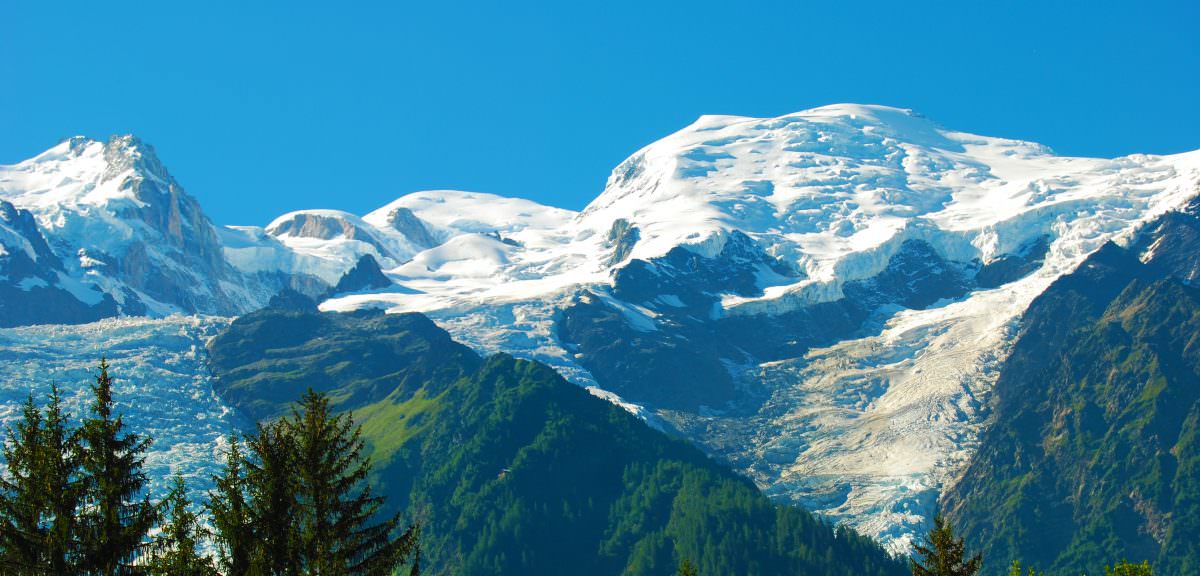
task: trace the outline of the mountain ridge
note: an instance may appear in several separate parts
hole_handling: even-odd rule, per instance
[[[439,191],[408,194],[364,216],[317,210],[291,212],[288,227],[213,226],[152,162],[129,174],[124,161],[107,166],[101,143],[69,142],[29,162],[0,168],[0,196],[38,217],[39,231],[69,268],[65,276],[89,282],[119,305],[104,314],[245,313],[286,287],[320,299],[323,311],[379,310],[425,313],[463,342],[484,353],[504,352],[544,362],[582,386],[723,456],[775,497],[800,503],[902,549],[928,518],[930,503],[972,452],[1008,337],[1033,298],[1109,241],[1128,241],[1135,229],[1195,196],[1200,178],[1200,152],[1166,156],[1134,155],[1110,160],[1060,157],[1039,144],[954,132],[904,109],[836,104],[775,118],[707,117],[639,150],[615,168],[602,194],[580,213],[482,193]],[[114,230],[149,230],[148,234],[94,255],[88,234],[56,226],[43,197],[73,191],[107,201],[95,222],[106,239],[122,239]],[[654,355],[622,364],[633,341],[646,351],[680,351],[678,366],[706,366],[704,381],[683,378],[687,370],[665,371],[656,381],[630,380]],[[129,201],[132,188],[104,187],[108,173],[124,175],[168,202],[146,213]],[[177,232],[207,247],[198,266],[165,251]],[[325,298],[366,255],[378,265],[347,281],[348,292]],[[146,293],[148,262],[179,274],[150,283],[167,302]],[[8,278],[8,291],[37,288],[23,278]],[[72,146],[88,152],[84,163],[67,166]],[[214,275],[183,281],[210,264]]]

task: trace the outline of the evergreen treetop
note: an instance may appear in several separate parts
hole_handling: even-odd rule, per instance
[[[45,546],[45,562],[51,574],[68,574],[75,571],[79,549],[77,513],[83,494],[84,483],[80,471],[80,448],[78,431],[68,427],[70,415],[64,411],[58,386],[52,386],[48,405],[45,410],[44,438],[43,445],[45,457],[42,463],[40,473],[46,492],[45,513],[49,516],[45,520],[48,524]]]
[[[934,526],[927,536],[925,544],[914,544],[915,552],[922,557],[909,559],[913,576],[972,576],[978,573],[982,564],[982,557],[978,554],[970,558],[966,557],[964,541],[960,538],[956,538],[952,527],[938,511],[934,519]]]
[[[419,530],[414,526],[397,536],[400,514],[372,523],[384,502],[383,498],[374,495],[366,481],[372,466],[364,454],[365,445],[359,427],[355,425],[350,414],[332,415],[327,396],[309,389],[285,424],[294,441],[299,517],[299,539],[305,567],[311,574],[349,575],[389,575],[415,551]]]
[[[150,501],[145,491],[147,478],[143,470],[144,455],[152,441],[134,432],[128,432],[122,416],[114,413],[112,380],[108,373],[108,362],[102,358],[99,373],[92,388],[94,399],[90,408],[91,416],[85,419],[79,433],[81,450],[80,465],[84,482],[79,521],[81,551],[84,571],[102,576],[115,576],[139,571],[136,562],[144,552],[146,535],[157,521],[159,510]]]
[[[0,547],[3,551],[3,567],[5,572],[22,573],[35,566],[40,566],[43,558],[42,548],[46,535],[41,523],[47,497],[39,478],[44,452],[44,434],[42,414],[38,411],[31,392],[22,406],[22,416],[15,426],[10,426],[3,449],[3,454],[9,471],[0,482],[0,517],[4,518],[0,525]]]
[[[220,476],[213,476],[214,488],[210,493],[207,505],[215,531],[218,562],[222,573],[226,576],[243,576],[249,572],[255,540],[251,516],[251,510],[246,498],[247,482],[245,461],[240,447],[241,443],[237,435],[232,435],[228,441],[225,466]]]
[[[155,549],[148,565],[148,572],[153,576],[218,576],[211,558],[198,552],[198,547],[202,540],[209,536],[209,532],[200,524],[198,516],[190,510],[190,502],[186,494],[186,484],[182,476],[175,476],[172,489],[164,501],[166,518],[162,526],[162,533],[155,543]]]

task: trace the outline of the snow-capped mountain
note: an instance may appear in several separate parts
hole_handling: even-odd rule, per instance
[[[1033,297],[1107,241],[1127,238],[1137,227],[1200,193],[1200,154],[1097,159],[1060,157],[1039,144],[953,132],[903,109],[839,104],[772,119],[708,117],[636,153],[615,169],[602,195],[580,213],[535,226],[513,216],[499,235],[464,234],[388,273],[402,289],[331,299],[322,306],[333,311],[372,306],[428,312],[460,339],[480,348],[529,355],[552,364],[581,384],[597,387],[657,416],[746,472],[770,493],[810,507],[903,549],[926,519],[942,483],[949,482],[970,452],[986,415],[988,391],[1012,329]],[[480,201],[476,214],[497,214],[499,209]]]
[[[102,143],[74,139],[22,164],[0,168],[0,198],[12,204],[0,226],[9,271],[41,259],[35,236],[40,234],[62,266],[6,275],[4,290],[60,289],[66,295],[87,290],[97,307],[110,297],[122,313],[158,315],[173,310],[234,314],[259,305],[285,285],[323,296],[322,310],[343,311],[366,307],[426,312],[458,339],[485,352],[503,351],[544,361],[571,379],[667,428],[676,429],[742,470],[769,492],[850,524],[901,549],[925,520],[941,485],[951,480],[974,446],[998,362],[1004,358],[1009,334],[1032,299],[1109,240],[1125,240],[1140,226],[1200,193],[1200,153],[1099,159],[1061,157],[1039,144],[952,132],[909,111],[877,106],[835,105],[768,119],[711,115],[637,152],[613,171],[602,194],[580,213],[477,192],[432,191],[410,194],[362,217],[329,209],[287,213],[265,227],[214,227],[143,145],[126,137]]]
[[[171,177],[150,146],[131,136],[121,136],[104,143],[80,137],[72,138],[31,159],[12,166],[0,166],[0,199],[5,207],[6,233],[0,238],[7,256],[4,288],[7,292],[40,290],[42,296],[22,298],[22,305],[33,317],[6,320],[5,324],[84,321],[112,315],[162,315],[174,312],[234,314],[257,308],[282,286],[305,288],[313,284],[301,276],[246,274],[230,265],[225,256],[220,231],[210,222],[198,203]],[[69,305],[80,310],[67,316],[57,312],[58,307]],[[37,270],[30,270],[26,260],[37,262]]]

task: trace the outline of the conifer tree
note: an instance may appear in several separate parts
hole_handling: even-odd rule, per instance
[[[65,575],[75,573],[77,539],[75,531],[76,513],[79,499],[78,452],[75,432],[67,427],[68,416],[63,410],[58,387],[52,386],[49,403],[43,413],[38,412],[31,393],[23,405],[22,416],[14,428],[10,428],[3,453],[8,466],[7,473],[0,481],[0,555],[0,566],[6,574],[46,574]]]
[[[331,415],[328,397],[309,389],[301,399],[300,406],[285,423],[294,439],[299,507],[299,538],[304,568],[307,574],[359,576],[358,575],[389,575],[415,552],[419,530],[415,525],[396,536],[400,518],[398,514],[374,524],[370,523],[383,504],[383,498],[373,495],[367,482],[372,465],[363,452],[365,448],[360,429],[349,414]]]
[[[253,458],[245,459],[247,492],[249,505],[248,517],[253,528],[255,545],[250,554],[250,573],[275,576],[288,576],[301,574],[300,569],[297,506],[294,461],[294,441],[283,421],[258,425],[257,433],[247,439],[247,446]],[[221,540],[230,536],[222,535]]]
[[[249,571],[255,541],[251,523],[250,508],[246,498],[247,483],[245,462],[240,447],[240,439],[235,435],[231,435],[225,465],[221,475],[213,477],[214,489],[210,492],[207,506],[212,518],[221,573],[225,576],[246,576]]]
[[[45,534],[41,526],[41,517],[45,507],[45,493],[39,480],[44,450],[44,434],[42,414],[38,411],[31,392],[22,406],[22,415],[14,427],[9,427],[8,436],[2,449],[7,466],[6,474],[0,480],[0,546],[3,572],[7,574],[37,574],[42,565]]]
[[[173,488],[165,499],[164,510],[166,517],[162,527],[162,533],[156,543],[154,553],[148,564],[148,573],[153,576],[216,576],[216,571],[211,559],[199,553],[197,548],[203,538],[207,537],[208,533],[200,524],[197,515],[190,510],[190,502],[186,494],[186,484],[182,476],[175,476]]]
[[[964,540],[955,537],[952,527],[939,512],[935,515],[933,528],[927,536],[925,544],[914,544],[915,550],[922,559],[910,558],[910,564],[913,576],[973,576],[979,572],[982,562],[981,554],[966,559]]]
[[[107,361],[102,358],[99,373],[93,386],[94,400],[90,408],[91,416],[85,420],[80,430],[81,464],[84,494],[79,518],[81,542],[81,569],[99,576],[114,576],[138,571],[134,563],[144,551],[146,536],[157,520],[158,509],[152,505],[144,491],[148,479],[142,468],[145,453],[150,443],[149,439],[127,431],[122,415],[114,415],[114,405]]]
[[[77,431],[69,429],[67,423],[70,417],[63,409],[61,397],[57,386],[52,386],[50,400],[45,410],[44,443],[45,456],[41,472],[46,493],[46,509],[48,528],[45,545],[46,563],[50,574],[70,574],[76,571],[75,563],[78,551],[77,512],[82,494],[82,482],[80,478],[79,459],[80,454]]]

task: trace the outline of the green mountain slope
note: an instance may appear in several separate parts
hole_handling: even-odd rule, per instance
[[[209,343],[210,364],[219,381],[219,393],[254,420],[281,416],[306,388],[329,393],[334,405],[342,410],[364,406],[389,396],[406,400],[428,382],[447,382],[474,371],[482,361],[469,348],[452,340],[450,336],[423,315],[386,315],[371,311],[345,314],[323,314],[298,306],[291,309],[271,309],[243,316]]]
[[[1200,258],[1200,221],[1188,213],[1170,214],[1129,249],[1107,245],[1072,274],[1062,278],[1035,301],[1024,317],[1022,331],[996,385],[994,423],[982,436],[980,449],[956,486],[943,495],[942,505],[967,538],[989,558],[986,574],[1004,574],[1011,558],[1042,567],[1055,574],[1101,573],[1101,566],[1117,559],[1150,560],[1161,574],[1200,574],[1200,319],[1200,290],[1183,283]]]
[[[268,310],[242,317],[210,345],[221,392],[234,404],[262,415],[280,414],[288,398],[309,384],[342,399],[341,408],[352,410],[374,452],[376,482],[392,506],[424,521],[423,545],[434,574],[673,574],[680,559],[692,559],[704,574],[777,574],[900,575],[907,571],[870,540],[829,526],[801,509],[772,504],[747,480],[712,461],[694,447],[652,429],[623,410],[567,382],[547,366],[502,355],[482,360],[452,344],[448,336],[421,315],[339,314]],[[390,343],[366,365],[356,367],[367,343],[376,340]]]

